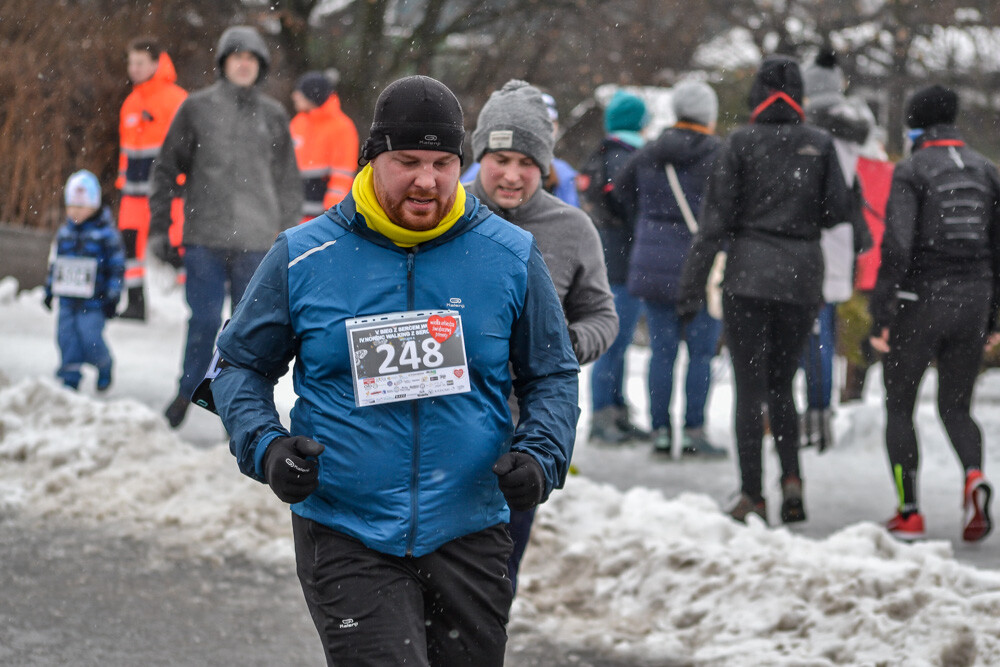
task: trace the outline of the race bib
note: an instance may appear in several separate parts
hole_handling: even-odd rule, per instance
[[[84,298],[92,298],[95,294],[97,271],[97,259],[85,257],[56,257],[53,268],[52,292],[54,296]]]
[[[360,407],[471,391],[460,313],[455,310],[396,312],[349,319],[346,324],[349,347],[353,359],[352,370],[356,405]]]

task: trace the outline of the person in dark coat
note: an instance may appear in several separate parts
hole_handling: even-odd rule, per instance
[[[959,110],[957,93],[937,85],[918,90],[908,102],[906,119],[912,142],[912,154],[896,165],[888,203],[880,269],[870,303],[873,326],[870,342],[875,350],[884,354],[883,373],[886,392],[886,446],[899,501],[898,513],[886,524],[889,531],[906,540],[924,535],[924,524],[916,493],[919,453],[912,415],[920,382],[929,364],[936,360],[938,379],[938,411],[965,474],[963,540],[981,541],[992,529],[988,506],[993,491],[983,474],[982,432],[970,414],[971,398],[985,347],[1000,342],[996,319],[1000,308],[1000,176],[991,162],[966,145],[953,125]]]
[[[709,175],[722,143],[714,134],[719,102],[714,91],[707,83],[691,81],[674,86],[672,101],[677,123],[633,156],[617,176],[615,193],[620,199],[627,219],[634,220],[635,238],[631,246],[627,282],[630,294],[641,299],[646,310],[651,351],[648,373],[649,400],[654,451],[672,456],[674,437],[670,411],[674,381],[674,365],[682,341],[688,353],[681,455],[724,457],[728,452],[709,443],[704,431],[705,411],[710,385],[710,363],[715,354],[721,327],[720,321],[710,315],[704,306],[686,323],[681,321],[676,308],[681,271],[688,253]],[[672,185],[668,169],[672,169],[677,181]]]
[[[178,393],[164,413],[171,428],[178,428],[185,417],[193,393],[209,367],[227,293],[235,310],[254,272],[280,232],[300,222],[303,193],[286,111],[278,102],[258,89],[271,64],[266,42],[252,26],[233,26],[223,32],[215,52],[219,81],[190,95],[178,109],[155,164],[150,202],[151,218],[148,246],[152,254],[165,261],[171,253],[167,232],[171,222],[171,203],[177,191],[178,176],[185,175],[183,244],[187,302],[191,310]]]
[[[728,242],[728,259],[722,284],[724,334],[732,357],[735,386],[735,423],[742,489],[729,514],[741,522],[752,512],[766,521],[767,511],[762,486],[762,450],[765,405],[781,465],[781,520],[786,523],[805,520],[799,457],[799,426],[792,388],[798,360],[822,299],[823,261],[819,232],[847,219],[853,203],[839,165],[832,138],[825,131],[805,124],[802,106],[803,85],[798,63],[784,56],[767,56],[760,66],[749,94],[750,123],[729,135],[712,172],[695,239],[683,270],[677,309],[680,317],[694,317],[705,301],[705,285],[717,252]]]
[[[619,320],[618,334],[611,346],[594,364],[591,377],[592,413],[590,439],[601,444],[616,444],[632,440],[648,438],[649,434],[632,423],[625,390],[625,356],[642,313],[642,301],[628,293],[627,287],[628,261],[634,234],[632,220],[625,215],[615,195],[615,181],[621,168],[645,142],[641,132],[649,120],[645,103],[639,96],[620,90],[610,100],[604,114],[604,121],[607,134],[582,168],[579,182],[581,208],[589,214],[600,234],[610,286]]]

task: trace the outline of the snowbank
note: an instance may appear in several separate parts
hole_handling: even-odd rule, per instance
[[[727,519],[708,496],[688,493],[668,501],[657,491],[639,487],[625,492],[576,476],[540,510],[512,615],[511,632],[537,632],[614,653],[624,658],[717,665],[795,664],[1000,665],[1000,573],[957,564],[946,541],[905,546],[874,524],[856,524],[820,541],[754,523],[744,527]],[[100,401],[65,390],[45,378],[0,383],[0,512],[101,524],[158,541],[186,556],[220,560],[245,558],[288,569],[294,560],[286,507],[263,486],[240,475],[225,443],[199,449],[180,440],[151,409],[133,400]]]

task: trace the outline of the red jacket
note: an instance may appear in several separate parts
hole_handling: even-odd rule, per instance
[[[881,261],[881,248],[885,227],[886,204],[889,196],[894,166],[891,162],[860,157],[857,163],[857,177],[860,184],[864,201],[863,206],[864,216],[870,231],[873,243],[872,248],[858,256],[855,280],[855,290],[868,291],[873,289],[876,281]]]
[[[149,80],[136,85],[123,103],[120,113],[120,141],[119,174],[116,184],[122,191],[123,195],[148,197],[153,163],[158,153],[177,110],[187,96],[187,92],[176,84],[176,72],[173,64],[166,52],[161,52],[157,70]]]
[[[328,208],[340,202],[350,191],[358,164],[359,143],[357,130],[348,116],[342,112],[339,97],[332,93],[323,105],[309,111],[299,113],[290,121],[290,131],[294,144],[298,167],[302,177],[304,189],[303,216],[309,218],[317,217]]]

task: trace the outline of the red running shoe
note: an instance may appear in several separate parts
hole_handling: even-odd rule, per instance
[[[913,512],[905,517],[897,511],[897,514],[885,524],[886,529],[897,538],[905,541],[909,541],[919,539],[925,536],[924,520],[923,515],[918,512]]]
[[[963,540],[972,542],[981,540],[987,536],[991,530],[992,525],[989,513],[989,504],[993,490],[980,470],[971,470],[966,477],[963,500],[964,518]]]

